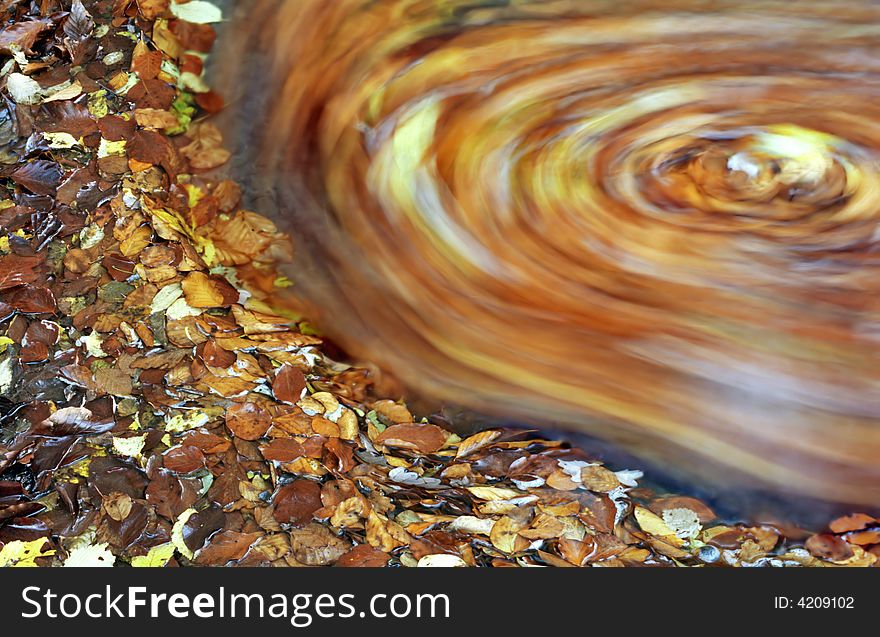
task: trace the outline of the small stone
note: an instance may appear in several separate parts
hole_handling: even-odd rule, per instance
[[[720,557],[720,550],[716,547],[711,545],[706,545],[699,549],[698,556],[701,561],[708,563],[715,563]]]

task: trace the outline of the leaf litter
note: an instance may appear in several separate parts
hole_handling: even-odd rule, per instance
[[[102,566],[259,565],[369,567],[550,566],[866,566],[880,563],[880,521],[861,512],[838,518],[822,532],[720,521],[705,502],[685,496],[658,494],[639,486],[641,471],[610,469],[584,451],[527,431],[490,428],[462,439],[436,418],[415,416],[404,403],[384,396],[372,370],[335,362],[307,322],[272,307],[273,295],[288,284],[276,268],[289,252],[289,241],[266,217],[240,207],[241,188],[218,171],[231,158],[210,115],[223,107],[201,75],[222,12],[209,2],[156,0],[48,0],[38,3],[4,3],[0,9],[0,53],[7,57],[0,79],[0,179],[0,391],[0,566]]]

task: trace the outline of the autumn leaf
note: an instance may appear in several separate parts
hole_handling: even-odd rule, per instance
[[[170,0],[136,0],[138,10],[145,20],[152,21],[165,16],[168,14],[170,5]]]
[[[313,514],[322,506],[320,485],[312,480],[300,479],[279,488],[273,499],[275,519],[280,523],[288,523],[295,527],[302,527],[308,524],[312,519]]]
[[[244,557],[252,545],[263,536],[258,532],[244,533],[231,530],[226,530],[218,533],[212,537],[207,545],[202,548],[195,554],[194,561],[198,564],[221,566],[227,563],[236,561]]]
[[[472,454],[479,450],[484,448],[490,445],[499,438],[502,432],[499,430],[485,430],[472,435],[459,443],[456,455],[456,460]]]
[[[592,465],[581,468],[580,476],[581,482],[584,487],[592,491],[604,493],[610,492],[620,486],[620,482],[614,473],[602,466],[598,465]]]
[[[853,554],[853,549],[847,542],[836,536],[828,534],[820,534],[809,537],[804,545],[810,553],[816,556],[835,561],[842,561],[850,558]]]
[[[156,109],[164,111],[170,108],[176,96],[176,92],[173,87],[160,79],[153,78],[143,79],[128,91],[127,97],[130,101],[134,102],[139,109]]]
[[[13,181],[37,194],[54,196],[61,180],[62,171],[58,163],[47,160],[38,159],[25,164],[15,169],[11,175]]]
[[[304,455],[305,451],[302,444],[292,439],[274,439],[271,442],[261,446],[260,450],[266,460],[284,462],[290,462]]]
[[[165,452],[163,460],[165,467],[169,470],[178,474],[187,474],[197,470],[205,466],[205,456],[199,448],[189,445],[186,445],[172,448]]]
[[[36,269],[43,263],[42,258],[35,256],[22,256],[11,254],[0,258],[0,291],[6,290],[12,288],[28,283],[33,283],[38,280],[38,273]]]
[[[444,446],[448,437],[448,433],[435,425],[409,424],[401,424],[388,427],[377,437],[376,442],[388,446],[415,450],[421,453],[434,453]]]
[[[132,60],[130,68],[131,72],[136,73],[141,80],[151,80],[156,78],[160,72],[162,60],[162,55],[161,51],[150,49],[144,41],[140,40],[137,44],[132,54]]]
[[[406,545],[411,541],[411,537],[398,523],[391,521],[385,516],[375,511],[371,511],[368,516],[366,523],[366,535],[368,543],[375,548],[384,552],[389,552],[398,547]]]
[[[4,27],[0,32],[0,53],[7,55],[13,55],[13,48],[20,50],[28,54],[32,54],[32,47],[42,33],[51,27],[51,22],[47,20],[34,20],[15,23]]]
[[[359,544],[340,557],[336,563],[336,567],[360,567],[373,568],[386,566],[390,559],[390,555],[373,547],[368,544]]]
[[[519,535],[519,532],[525,529],[526,525],[521,521],[509,516],[503,516],[495,522],[490,533],[490,539],[493,545],[500,551],[511,554],[519,552],[528,547],[529,541]]]
[[[838,534],[853,531],[859,531],[873,525],[880,525],[880,521],[864,513],[855,513],[837,518],[829,524],[829,529],[834,533]]]
[[[214,275],[207,275],[202,272],[196,271],[189,273],[182,283],[184,295],[188,304],[192,307],[200,308],[221,307],[228,307],[239,300],[239,293],[224,278]]]
[[[303,391],[306,387],[306,382],[303,373],[293,366],[288,364],[283,364],[276,373],[272,386],[276,399],[292,404],[300,400]]]
[[[256,404],[249,402],[245,403],[235,403],[226,410],[226,425],[235,435],[245,440],[256,440],[263,436],[271,425],[271,417]]]

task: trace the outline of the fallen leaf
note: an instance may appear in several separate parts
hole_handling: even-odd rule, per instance
[[[226,425],[235,435],[245,440],[257,440],[266,433],[271,425],[271,416],[256,404],[248,402],[249,403],[235,403],[228,408],[226,414]]]
[[[322,506],[320,485],[312,480],[300,479],[279,488],[273,499],[274,507],[274,517],[280,523],[288,523],[296,528],[305,526],[311,521],[314,513]]]
[[[387,446],[410,449],[427,454],[436,452],[445,445],[448,437],[448,433],[436,425],[414,424],[401,424],[388,427],[376,438],[376,442]]]
[[[277,371],[272,385],[273,393],[278,400],[292,404],[300,400],[303,391],[306,387],[306,381],[303,373],[293,366],[288,364],[284,364]]]

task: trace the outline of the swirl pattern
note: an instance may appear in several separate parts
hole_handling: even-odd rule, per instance
[[[298,240],[297,288],[319,308],[322,323],[352,351],[386,365],[415,389],[483,412],[582,429],[683,469],[728,476],[814,497],[872,505],[880,503],[880,26],[880,6],[870,2],[605,2],[585,0],[301,0],[277,4],[241,29],[238,41],[265,53],[266,68],[237,74],[243,86],[269,81],[276,88],[257,118],[260,139],[249,156]]]

